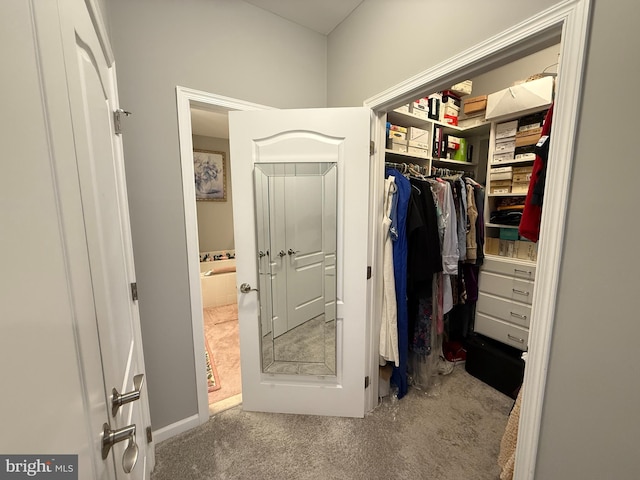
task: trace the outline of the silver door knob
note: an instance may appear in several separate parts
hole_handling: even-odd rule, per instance
[[[240,292],[243,293],[248,293],[251,291],[258,291],[258,289],[253,288],[247,283],[242,283],[240,286]]]
[[[260,259],[261,258],[262,258],[268,254],[260,250],[258,253]]]
[[[127,447],[124,452],[122,462],[124,473],[130,473],[136,465],[139,451],[135,440],[136,426],[135,424],[129,425],[120,429],[115,430],[111,430],[109,424],[105,423],[103,426],[102,451],[102,458],[106,459],[113,445],[122,441],[128,440],[129,442]]]
[[[279,250],[281,251],[277,254],[281,257],[283,257],[287,254],[283,251],[285,250]]]
[[[296,254],[300,252],[290,248],[287,253],[291,256]]]
[[[120,394],[116,388],[113,388],[112,393],[112,415],[115,417],[118,410],[121,406],[131,402],[139,400],[141,393],[141,388],[144,381],[144,374],[139,374],[133,377],[134,390],[130,392]]]

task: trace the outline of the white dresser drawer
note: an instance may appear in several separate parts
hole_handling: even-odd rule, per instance
[[[528,342],[528,330],[526,329],[480,313],[476,313],[475,324],[475,332],[479,333],[521,350],[526,350]]]
[[[531,307],[528,305],[499,297],[485,293],[480,292],[477,303],[476,311],[506,321],[506,322],[515,324],[524,328],[528,328],[530,323]]]
[[[536,266],[528,262],[523,262],[512,259],[503,259],[492,257],[485,257],[483,262],[482,271],[496,273],[521,279],[534,280],[536,273]]]
[[[478,286],[480,292],[488,293],[524,303],[531,304],[532,300],[534,285],[533,281],[522,280],[506,276],[482,271],[480,274]]]

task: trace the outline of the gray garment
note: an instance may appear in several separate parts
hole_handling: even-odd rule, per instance
[[[467,256],[467,243],[466,234],[468,229],[467,218],[467,210],[466,187],[465,183],[460,177],[457,181],[461,186],[461,193],[460,197],[461,205],[458,212],[457,235],[460,261],[466,260]]]

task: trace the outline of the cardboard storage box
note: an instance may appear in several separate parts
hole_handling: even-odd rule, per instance
[[[473,97],[465,99],[463,103],[463,111],[466,115],[478,113],[486,110],[487,104],[487,96],[485,95],[483,96]]]
[[[529,241],[521,240],[516,241],[516,258],[530,261],[535,262],[537,261],[537,244]]]
[[[513,167],[512,172],[513,170],[514,175],[517,174],[531,174],[533,170],[533,166],[531,165],[529,166],[523,166]]]
[[[415,127],[408,127],[407,138],[410,142],[415,142],[414,146],[422,148],[428,148],[429,142],[429,131]],[[420,147],[420,143],[426,145],[426,147]]]
[[[513,175],[512,171],[512,167],[508,167],[490,168],[490,179],[492,183],[498,180],[511,180]]]
[[[488,254],[494,255],[498,255],[499,251],[499,240],[498,238],[490,237],[486,237],[485,240],[485,253]]]
[[[457,126],[458,124],[458,116],[448,115],[444,115],[443,122],[448,124],[450,125]]]
[[[391,150],[395,152],[402,153],[407,153],[408,151],[408,146],[406,142],[402,143],[394,142],[392,142],[389,148]]]
[[[472,90],[472,80],[466,80],[456,84],[452,86],[449,90],[455,94],[459,96],[463,96],[471,94]]]
[[[516,134],[516,147],[526,146],[531,145],[535,145],[541,137],[542,128],[534,128],[536,129],[525,130]]]
[[[505,181],[508,182],[508,185],[500,186],[496,186],[493,184],[497,182],[492,182],[491,186],[490,187],[490,194],[500,194],[511,193],[511,182],[508,180]]]
[[[414,102],[411,106],[410,111],[411,115],[412,115],[421,119],[428,120],[428,107],[426,110],[420,107],[416,107]]]
[[[515,142],[515,138],[509,138],[501,139],[497,141],[496,140],[494,152],[496,155],[504,153],[511,153],[515,152],[516,145]]]
[[[424,158],[428,157],[428,149],[424,148],[421,148],[409,145],[408,147],[408,151],[407,153],[421,157],[425,157]]]
[[[505,138],[510,137],[515,137],[518,127],[518,120],[502,123],[496,125],[496,131],[495,136],[496,140]]]
[[[529,183],[531,179],[532,173],[517,173],[513,172],[513,177],[512,179],[513,183]]]
[[[505,152],[507,153],[503,153],[496,155],[494,155],[492,159],[491,164],[499,164],[507,162],[510,162],[514,160],[514,156],[513,152]]]
[[[395,109],[394,111],[400,113],[409,113],[410,111],[410,104],[405,104]]]
[[[515,182],[515,180],[512,184],[511,193],[516,194],[526,194],[528,191],[529,186],[529,182],[528,181],[524,182]]]
[[[393,140],[394,142],[401,141],[405,141],[405,143],[407,139],[407,135],[406,132],[404,132],[393,130],[389,130],[389,138]]]

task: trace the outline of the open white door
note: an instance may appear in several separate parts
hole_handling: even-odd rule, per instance
[[[365,108],[229,112],[231,175],[235,194],[233,200],[237,275],[239,286],[239,310],[243,403],[243,409],[255,411],[362,417],[365,412],[367,269],[370,110]],[[279,316],[292,316],[289,332],[274,335],[270,320]]]

